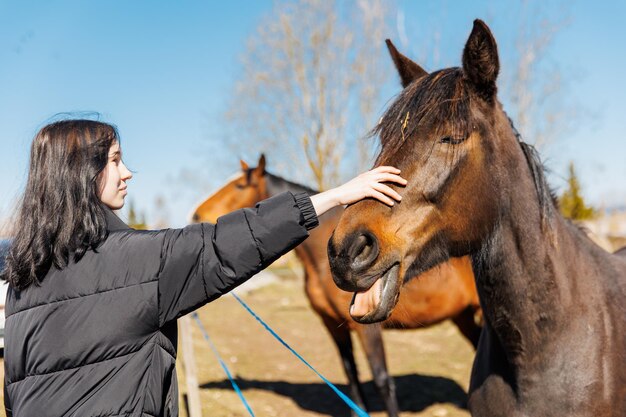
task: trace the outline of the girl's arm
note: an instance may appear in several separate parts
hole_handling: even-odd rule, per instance
[[[244,282],[303,241],[308,235],[308,230],[318,225],[317,216],[336,206],[355,202],[368,197],[374,198],[393,206],[393,199],[400,200],[400,196],[383,182],[393,182],[404,185],[406,181],[397,175],[399,170],[388,167],[381,167],[361,175],[341,186],[310,197],[304,193],[294,194],[287,192],[258,203],[256,207],[237,210],[219,218],[216,224],[204,223],[192,225],[181,229],[171,229],[164,231],[161,252],[161,263],[158,274],[158,305],[160,326],[217,298]]]
[[[286,192],[260,202],[253,208],[240,209],[220,217],[215,224],[207,223],[194,224],[181,229],[170,229],[165,231],[161,254],[162,264],[158,277],[158,295],[159,327],[227,293],[266,267],[283,254],[294,248],[308,236],[308,230],[318,223],[309,197],[305,194],[294,194]]]

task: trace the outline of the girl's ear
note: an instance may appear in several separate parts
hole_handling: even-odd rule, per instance
[[[463,52],[463,70],[467,78],[475,88],[479,95],[487,101],[491,101],[495,98],[496,92],[496,81],[499,71],[499,60],[496,42],[490,30],[482,20],[476,19],[474,25]]]
[[[405,88],[412,82],[429,74],[420,66],[399,52],[398,51],[390,40],[386,38],[386,43],[390,54],[400,76],[403,88]]]

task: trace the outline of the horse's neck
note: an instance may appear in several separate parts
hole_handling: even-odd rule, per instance
[[[572,320],[571,312],[580,311],[581,303],[589,302],[588,295],[593,300],[603,299],[586,293],[600,290],[597,282],[602,254],[583,234],[555,213],[551,213],[551,218],[542,220],[543,209],[537,199],[535,186],[523,168],[516,174],[515,196],[507,197],[508,209],[479,253],[472,255],[477,285],[486,320],[496,333],[507,355],[508,360],[515,363],[546,350],[546,344]],[[534,198],[521,198],[524,194]],[[544,204],[553,204],[549,200]]]

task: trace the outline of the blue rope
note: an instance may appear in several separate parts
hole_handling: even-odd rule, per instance
[[[370,417],[368,413],[363,410],[326,378],[322,375],[299,354],[292,348],[271,328],[242,300],[233,292],[229,293],[265,328],[269,332],[284,346],[290,351],[325,382],[348,406],[357,413],[358,417]]]
[[[220,364],[230,381],[235,391],[243,403],[249,414],[253,417],[255,416],[251,408],[247,402],[240,389],[238,385],[233,378],[227,366],[220,356],[215,346],[212,342],[199,317],[195,311],[192,316],[196,321],[205,339],[209,344]]]

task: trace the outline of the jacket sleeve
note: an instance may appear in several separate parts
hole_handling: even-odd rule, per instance
[[[161,266],[158,276],[159,322],[161,326],[225,294],[270,264],[279,257],[295,247],[308,236],[308,230],[318,225],[318,220],[310,199],[305,193],[294,194],[286,192],[258,203],[256,207],[238,210],[219,218],[216,224],[204,223],[191,225],[184,228],[166,230],[161,255]]]

